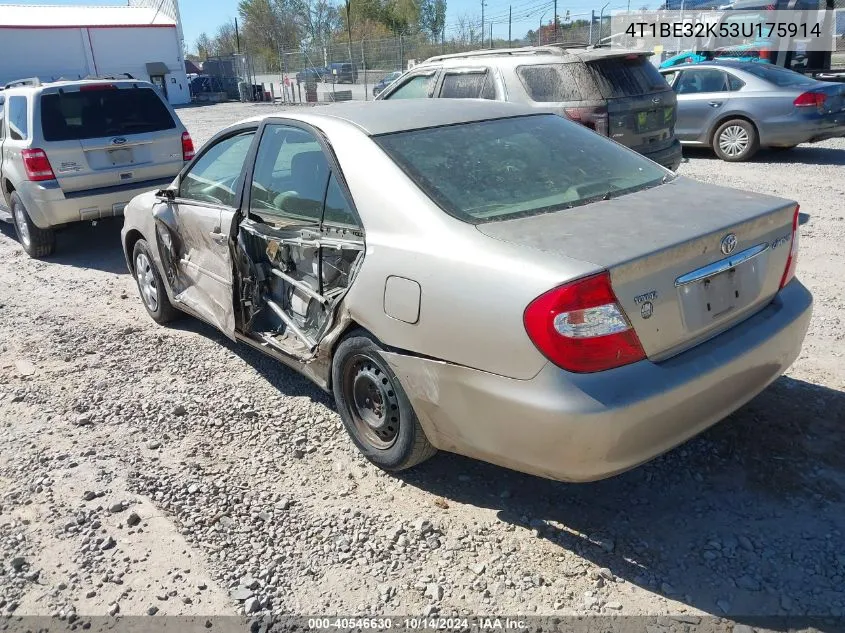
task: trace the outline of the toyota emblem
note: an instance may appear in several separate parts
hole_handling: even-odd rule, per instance
[[[737,245],[737,239],[736,234],[730,233],[723,237],[720,244],[722,253],[726,255],[730,255],[735,249]]]

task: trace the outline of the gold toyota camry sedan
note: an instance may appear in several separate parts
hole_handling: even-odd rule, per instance
[[[228,127],[207,143],[168,188],[136,197],[126,209],[122,243],[147,313],[160,324],[186,312],[297,370],[334,395],[339,413],[354,444],[375,464],[391,472],[412,467],[443,449],[526,472],[567,481],[592,481],[632,468],[678,445],[738,409],[783,373],[798,356],[811,316],[812,296],[795,276],[798,247],[798,205],[792,201],[705,184],[676,175],[636,153],[571,121],[512,104],[469,100],[408,100],[339,105],[267,115]]]

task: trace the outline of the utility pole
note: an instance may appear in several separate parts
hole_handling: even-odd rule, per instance
[[[485,27],[484,10],[486,4],[485,0],[481,0],[481,48],[484,49],[484,31]]]
[[[490,28],[490,49],[494,48],[493,41],[493,22],[491,19]]]
[[[557,43],[558,39],[558,23],[557,4],[557,0],[554,0],[554,14],[553,18],[554,24],[554,42]]]
[[[512,41],[512,6],[509,6],[509,16],[508,39],[508,44],[510,48]]]
[[[236,37],[237,52],[239,55],[241,51],[240,46],[239,30],[238,21],[236,17],[234,20],[235,25]]]
[[[593,41],[593,34],[595,18],[595,12],[593,9],[591,12],[591,18],[589,36],[589,44],[592,45]]]
[[[346,0],[345,3],[348,40],[348,58],[350,63],[353,63],[351,43],[351,23],[350,8],[351,0]],[[353,70],[353,76],[355,74]]]

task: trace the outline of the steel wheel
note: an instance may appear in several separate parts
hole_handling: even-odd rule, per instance
[[[22,205],[18,204],[19,205],[13,205],[13,214],[16,227],[18,231],[18,235],[23,246],[28,250],[31,246],[31,237],[25,212]]]
[[[158,309],[159,301],[158,288],[151,262],[145,253],[141,252],[136,255],[135,264],[136,278],[144,303],[150,311],[154,312]]]
[[[361,437],[367,441],[374,449],[385,450],[394,445],[399,434],[401,421],[398,398],[388,374],[380,364],[370,357],[358,354],[348,361],[343,379],[343,392],[354,424]]]

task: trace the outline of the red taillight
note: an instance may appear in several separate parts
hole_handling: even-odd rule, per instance
[[[181,139],[182,145],[183,157],[183,161],[187,162],[194,158],[195,152],[193,142],[191,137],[188,132],[183,132]]]
[[[824,93],[811,91],[800,94],[793,102],[795,107],[815,107],[821,110],[823,107],[826,100],[826,96]]]
[[[601,107],[576,107],[574,108],[564,108],[566,117],[583,125],[605,136],[609,134],[608,116],[607,111]]]
[[[781,280],[780,287],[782,289],[794,278],[797,266],[799,237],[799,216],[800,206],[796,206],[794,213],[792,225],[792,234],[791,245],[784,272]]]
[[[25,170],[29,181],[38,182],[56,179],[50,163],[44,151],[40,149],[24,149],[21,152]]]
[[[529,304],[524,314],[524,325],[531,340],[548,359],[565,370],[581,373],[597,372],[636,362],[646,357],[638,338],[612,291],[609,273],[603,272],[556,288],[540,296]]]
[[[85,84],[80,87],[80,92],[100,91],[107,90],[113,90],[117,89],[117,86],[110,84]]]
[[[758,59],[765,60],[769,60],[770,58],[770,49],[769,49],[764,48],[759,51],[758,55]]]

